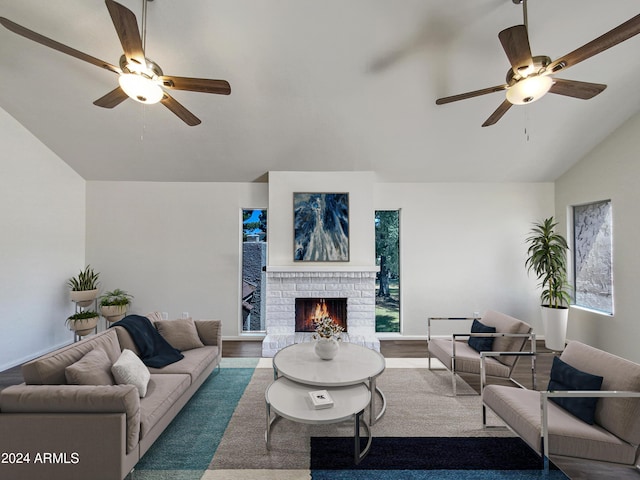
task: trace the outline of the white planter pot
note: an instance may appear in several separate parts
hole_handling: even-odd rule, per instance
[[[545,337],[545,346],[549,349],[555,351],[563,351],[565,347],[569,308],[550,308],[542,305],[542,320]]]
[[[122,319],[126,315],[127,307],[126,305],[114,305],[112,306],[101,306],[101,314],[110,322],[116,322]]]
[[[339,342],[334,338],[327,339],[325,338],[321,338],[316,341],[315,348],[315,352],[321,359],[325,360],[329,360],[333,359],[338,352],[339,346]]]
[[[78,320],[70,322],[70,330],[75,331],[78,336],[84,336],[89,334],[93,332],[97,325],[99,316],[96,316],[91,318]]]
[[[96,299],[98,291],[96,288],[92,290],[76,291],[71,291],[70,294],[71,300],[76,303],[81,307],[87,307]]]

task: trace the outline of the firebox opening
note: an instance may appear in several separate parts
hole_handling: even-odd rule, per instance
[[[325,316],[331,317],[335,323],[343,327],[344,331],[347,332],[347,298],[295,298],[295,332],[315,332],[315,327],[313,322],[315,318],[321,318]]]

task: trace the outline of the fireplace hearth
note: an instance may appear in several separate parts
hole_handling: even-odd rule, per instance
[[[309,298],[299,297],[295,299],[295,332],[315,332],[314,320],[326,317],[332,318],[333,322],[342,327],[345,332],[347,331],[347,298]]]

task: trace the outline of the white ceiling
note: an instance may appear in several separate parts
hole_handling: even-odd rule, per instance
[[[585,61],[557,76],[609,85],[603,93],[588,101],[550,94],[529,106],[511,108],[498,124],[481,129],[481,125],[503,100],[504,91],[437,107],[436,98],[502,84],[509,65],[497,36],[500,30],[522,22],[522,7],[505,0],[157,0],[148,3],[146,54],[169,75],[226,79],[231,83],[231,96],[175,91],[171,95],[202,120],[201,126],[189,127],[162,105],[144,106],[130,99],[113,109],[98,108],[91,103],[117,86],[117,75],[35,43],[0,27],[0,106],[87,180],[207,181],[259,182],[267,171],[376,171],[381,182],[552,181],[640,109],[640,35]],[[103,0],[0,0],[0,15],[39,33],[117,66],[122,50]],[[640,13],[638,0],[528,0],[532,54],[558,58]],[[143,0],[121,0],[140,20]]]

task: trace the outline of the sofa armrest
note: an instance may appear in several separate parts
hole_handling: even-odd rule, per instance
[[[0,413],[67,413],[71,414],[86,413],[124,413],[126,420],[126,431],[128,452],[138,443],[140,428],[140,400],[137,388],[131,385],[95,386],[63,385],[27,385],[22,384],[8,387],[0,391]]]
[[[195,320],[196,329],[200,338],[205,345],[218,346],[221,354],[222,346],[222,324],[221,320]]]

